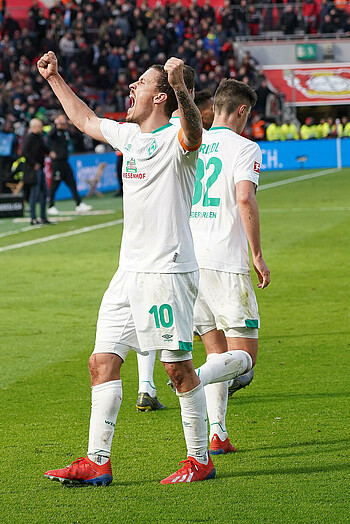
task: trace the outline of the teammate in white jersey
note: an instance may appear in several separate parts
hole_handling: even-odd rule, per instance
[[[154,381],[154,370],[156,354],[156,350],[149,351],[147,355],[139,353],[137,355],[139,382],[138,399],[137,397],[136,407],[137,411],[144,412],[152,411],[162,409],[165,407],[158,399],[156,393],[156,387]],[[194,99],[195,83],[195,71],[192,67],[185,65],[183,71],[183,79],[190,96]],[[178,128],[181,128],[180,109],[178,108],[173,113],[169,122]]]
[[[153,66],[130,86],[131,106],[127,114],[127,123],[123,124],[97,117],[70,89],[58,73],[57,61],[53,52],[48,52],[38,60],[38,70],[47,79],[71,121],[82,131],[99,141],[108,142],[123,153],[124,226],[119,267],[102,300],[97,325],[95,347],[89,363],[92,386],[92,406],[87,457],[78,459],[65,469],[47,471],[45,476],[52,480],[77,484],[109,484],[112,480],[110,456],[113,433],[122,399],[120,368],[130,348],[141,352],[156,348],[170,378],[175,384],[179,398],[188,456],[180,470],[162,480],[162,484],[203,480],[215,477],[215,469],[207,450],[207,418],[203,386],[194,370],[192,356],[193,305],[197,294],[198,274],[189,222],[198,151],[201,142],[202,130],[200,114],[186,88],[183,79],[183,61],[172,57],[164,66]],[[181,130],[169,124],[169,118],[178,105],[180,109]]]
[[[228,390],[226,382],[211,384],[206,371],[225,354],[236,369],[236,377],[248,372],[255,365],[258,348],[258,331],[260,323],[256,299],[251,280],[247,238],[251,249],[253,265],[259,280],[258,287],[264,289],[270,282],[270,272],[262,256],[260,237],[259,214],[255,195],[258,185],[261,162],[261,152],[258,145],[241,136],[251,109],[256,103],[256,93],[244,83],[232,79],[221,82],[214,97],[214,117],[213,126],[204,136],[200,149],[190,223],[194,240],[196,257],[200,268],[200,278],[199,291],[194,311],[194,328],[201,336],[207,350],[207,361],[198,371],[205,389],[210,430],[210,454],[220,454],[236,451],[229,440],[225,424]]]

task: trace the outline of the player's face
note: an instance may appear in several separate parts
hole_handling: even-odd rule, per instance
[[[159,79],[159,73],[154,69],[148,69],[137,81],[129,85],[130,91],[130,97],[131,105],[127,112],[126,122],[130,122],[140,124],[152,113],[154,104],[153,103],[154,96],[158,94],[157,83]]]

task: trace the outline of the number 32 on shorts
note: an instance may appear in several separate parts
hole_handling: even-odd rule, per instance
[[[171,327],[173,324],[173,312],[171,306],[168,304],[163,304],[159,308],[155,304],[148,312],[155,317],[154,318],[156,328],[160,328],[160,326],[167,328]]]

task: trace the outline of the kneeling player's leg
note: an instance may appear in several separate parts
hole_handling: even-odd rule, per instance
[[[240,336],[227,336],[227,346],[229,352],[239,351],[243,351],[249,354],[252,362],[251,368],[255,366],[257,360],[258,346],[258,330],[253,328],[240,328],[239,331]]]
[[[237,348],[234,352],[229,350],[221,353],[208,351],[207,361],[199,368],[196,371],[204,386],[208,384],[219,382],[225,382],[234,378],[250,370],[252,366],[252,359],[249,353],[244,349],[242,350]],[[216,330],[212,330],[212,331],[201,336],[206,348],[215,345],[211,344],[211,340],[219,340],[224,336],[223,332]]]

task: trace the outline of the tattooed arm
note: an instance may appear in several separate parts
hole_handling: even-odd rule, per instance
[[[189,94],[183,79],[183,70],[184,64],[182,60],[172,57],[166,63],[164,67],[166,72],[168,73],[168,79],[175,92],[178,102],[178,106],[180,113],[180,117],[181,127],[183,132],[182,137],[183,142],[190,148],[199,147],[202,137],[202,121],[200,113],[193,100]]]

